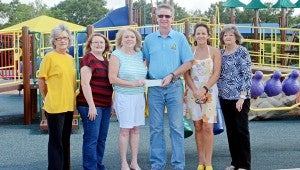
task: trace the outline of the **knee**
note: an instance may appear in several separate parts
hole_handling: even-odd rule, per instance
[[[129,135],[130,129],[125,128],[121,128],[120,131],[119,135],[122,137],[128,137]]]
[[[135,127],[131,129],[130,130],[130,134],[134,135],[138,135],[139,133],[139,127]]]
[[[203,126],[203,123],[199,121],[195,121],[194,124],[195,131],[196,133],[200,133],[203,129],[202,124]]]
[[[213,123],[203,123],[203,130],[205,134],[209,135],[213,135]]]

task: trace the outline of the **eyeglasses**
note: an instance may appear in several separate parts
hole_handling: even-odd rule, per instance
[[[92,42],[92,44],[98,44],[96,45],[101,44],[105,44],[105,42],[101,42],[95,41],[96,42]]]
[[[172,17],[171,15],[158,15],[157,14],[158,18],[163,18],[164,17],[168,19]]]
[[[55,38],[56,41],[60,41],[65,40],[63,41],[69,40],[69,37],[59,37]]]

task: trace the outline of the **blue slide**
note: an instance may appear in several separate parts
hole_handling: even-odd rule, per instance
[[[108,13],[108,15],[95,23],[93,25],[95,28],[108,27],[122,26],[129,25],[128,7],[129,6],[126,6],[119,8]]]
[[[93,24],[94,28],[114,27],[119,26],[124,26],[129,25],[128,6],[125,6],[114,10],[109,13],[105,17],[98,21]],[[86,42],[87,38],[85,33],[80,33],[78,36],[77,43],[80,44]],[[116,31],[110,31],[109,34],[109,40],[113,40],[115,39]],[[83,56],[83,47],[81,46],[79,46],[79,52],[78,50],[79,56]],[[71,46],[69,49],[69,52],[72,56],[74,53],[74,46]]]

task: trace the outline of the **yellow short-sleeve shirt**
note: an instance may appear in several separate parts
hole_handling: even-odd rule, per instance
[[[46,95],[43,108],[46,112],[51,113],[60,113],[70,111],[74,111],[75,105],[75,101],[76,79],[75,60],[70,55],[66,54],[62,54],[52,51],[46,54],[41,63],[38,75],[38,78],[45,78],[47,86],[48,91]]]

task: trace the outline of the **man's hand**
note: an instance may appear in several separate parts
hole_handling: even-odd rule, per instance
[[[174,75],[170,74],[164,78],[162,82],[162,86],[166,86],[169,85],[173,78],[173,76]]]

